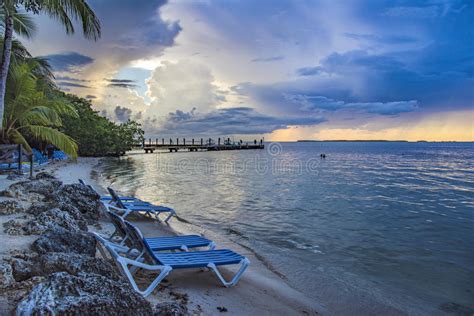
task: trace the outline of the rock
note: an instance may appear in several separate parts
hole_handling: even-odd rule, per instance
[[[33,261],[29,261],[17,258],[16,258],[12,260],[13,276],[16,282],[24,281],[34,276],[38,276],[43,274],[39,266]]]
[[[0,302],[0,315],[14,315],[14,312],[19,301],[20,301],[26,297],[34,286],[41,282],[43,282],[47,279],[43,277],[34,277],[25,281],[19,282],[15,282],[6,289],[0,296],[4,300]]]
[[[68,213],[76,222],[77,226],[82,230],[87,231],[87,223],[84,219],[81,212],[77,208],[70,204],[66,204],[61,202],[57,203],[49,202],[45,202],[41,203],[36,203],[32,205],[27,211],[29,213],[38,216],[50,210],[55,208],[59,209],[64,212]]]
[[[17,213],[24,212],[25,210],[24,208],[18,201],[14,200],[6,200],[0,202],[0,215],[9,215]]]
[[[96,243],[95,238],[91,235],[86,233],[69,231],[62,228],[55,228],[55,229],[48,231],[35,241],[32,246],[33,250],[41,254],[46,254],[54,252],[74,253],[83,254],[93,257],[95,256],[96,248]]]
[[[4,232],[10,235],[24,235],[25,231],[24,226],[25,228],[26,223],[28,223],[27,218],[23,219],[13,219],[4,223],[3,226],[4,228]]]
[[[23,180],[27,177],[26,176],[21,174],[22,175],[18,174],[11,174],[7,176],[7,180],[16,181]]]
[[[24,227],[25,234],[40,234],[45,232],[48,230],[60,227],[68,230],[72,232],[76,232],[82,230],[87,230],[87,227],[84,227],[84,225],[80,225],[70,214],[61,210],[57,208],[55,208],[40,214],[34,219],[26,223]]]
[[[11,265],[10,264],[5,262],[1,262],[0,265],[0,289],[4,289],[8,287],[13,284],[15,280],[13,276],[13,270]]]
[[[155,306],[154,313],[155,316],[181,316],[190,315],[188,311],[187,306],[181,303],[173,302],[166,302],[164,303],[159,303]]]
[[[13,184],[9,186],[7,190],[3,191],[3,195],[23,200],[32,201],[32,199],[37,200],[41,200],[49,196],[61,186],[62,182],[58,180],[50,179],[42,179],[38,180],[31,180],[21,181]]]
[[[39,180],[40,179],[57,179],[56,177],[49,173],[45,172],[40,172],[34,177]]]
[[[92,224],[98,221],[104,209],[103,205],[98,194],[88,186],[79,183],[63,185],[55,192],[50,200],[56,203],[72,205],[80,211],[84,218],[88,223]]]
[[[46,281],[35,286],[28,296],[18,304],[16,311],[16,315],[128,315],[152,315],[152,309],[150,303],[128,285],[128,283],[111,280],[106,277],[100,276],[93,274],[81,273],[77,276],[73,276],[64,272],[54,273],[54,274]]]
[[[40,257],[39,264],[43,273],[45,274],[49,274],[57,272],[67,272],[72,275],[78,275],[81,273],[89,273],[103,276],[109,279],[119,281],[123,280],[121,275],[116,270],[109,262],[103,259],[94,257],[84,256],[79,254],[65,253],[50,253]]]
[[[60,272],[66,272],[72,275],[77,275],[80,273],[91,273],[104,276],[110,279],[119,281],[123,279],[110,263],[102,259],[71,253],[50,253],[39,256],[32,256],[20,258],[13,258],[11,261],[11,265],[13,269],[13,277],[16,282],[24,281],[36,276],[48,276],[53,273]]]

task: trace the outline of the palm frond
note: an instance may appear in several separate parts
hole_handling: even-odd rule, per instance
[[[14,129],[10,132],[9,138],[13,143],[17,144],[21,144],[27,151],[31,152],[32,150],[30,146],[24,137],[18,130]]]
[[[69,155],[74,158],[77,158],[77,153],[78,147],[76,142],[71,138],[65,134],[53,128],[45,126],[37,125],[30,125],[25,127],[35,138],[40,139],[49,143],[55,146]]]
[[[27,125],[36,125],[53,126],[58,127],[62,126],[62,122],[59,114],[53,109],[49,107],[45,106],[38,106],[23,114],[19,120],[20,124],[20,128]]]
[[[89,6],[84,0],[44,0],[42,3],[42,11],[49,15],[50,17],[59,21],[65,28],[67,34],[72,34],[75,32],[73,22],[73,20],[81,22],[84,36],[89,39],[96,40],[100,38],[101,32],[100,22],[99,21],[95,14]]]
[[[37,30],[36,24],[35,23],[30,15],[25,13],[16,12],[13,16],[13,26],[15,33],[26,38],[32,38],[35,34]]]

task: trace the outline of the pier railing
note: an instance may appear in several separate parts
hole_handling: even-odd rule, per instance
[[[152,153],[156,150],[163,150],[173,152],[178,152],[178,150],[199,151],[208,151],[231,150],[261,149],[264,149],[263,138],[260,141],[254,140],[250,142],[246,141],[232,142],[229,138],[225,139],[221,142],[221,138],[218,138],[217,143],[210,138],[208,139],[201,138],[196,141],[193,137],[191,140],[184,138],[180,138],[165,140],[164,138],[158,139],[157,137],[154,141],[149,137],[148,142],[143,140],[143,143],[134,145],[134,149],[143,149],[147,153]]]

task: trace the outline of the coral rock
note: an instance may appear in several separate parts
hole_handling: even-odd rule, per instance
[[[111,280],[106,277],[100,276],[93,274],[81,273],[77,276],[73,276],[61,271],[60,273],[55,273],[46,281],[35,286],[27,298],[19,303],[16,310],[17,315],[121,315],[152,315],[152,309],[150,303],[130,287],[127,283]]]

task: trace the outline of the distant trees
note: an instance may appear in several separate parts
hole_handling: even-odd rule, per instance
[[[131,149],[134,144],[143,142],[144,136],[144,132],[138,123],[133,121],[129,121],[121,124],[117,124],[99,115],[98,111],[93,110],[91,102],[85,99],[70,94],[66,95],[62,93],[63,97],[67,99],[77,112],[79,116],[74,116],[64,115],[63,122],[62,131],[66,134],[75,139],[78,144],[78,152],[80,156],[96,156],[119,155]]]

